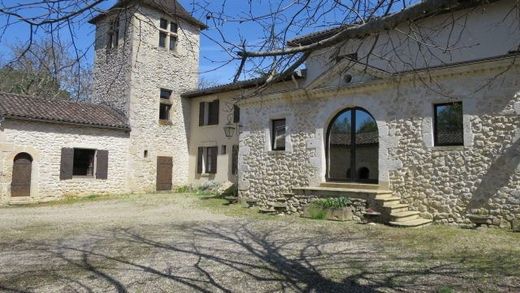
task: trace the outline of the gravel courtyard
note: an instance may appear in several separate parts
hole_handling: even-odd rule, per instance
[[[222,200],[204,198],[190,194],[154,194],[125,196],[37,206],[0,208],[0,290],[11,292],[282,292],[493,292],[520,292],[520,234],[487,229],[477,230],[433,226],[420,229],[398,229],[389,227],[307,220],[289,216],[260,216],[253,210],[242,209],[238,205],[224,206]]]

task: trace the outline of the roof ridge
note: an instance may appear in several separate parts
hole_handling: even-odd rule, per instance
[[[60,102],[72,104],[94,105],[98,105],[96,103],[83,101],[76,101],[60,99],[46,99],[40,96],[35,96],[23,94],[0,91],[0,95],[6,95],[15,96],[23,98],[36,99],[40,101],[49,102],[55,102],[53,103]]]

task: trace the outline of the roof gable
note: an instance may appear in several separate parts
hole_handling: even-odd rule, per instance
[[[343,58],[326,69],[316,78],[307,84],[306,88],[309,89],[321,88],[331,86],[341,87],[348,83],[362,83],[377,79],[382,79],[391,75],[384,71],[352,59],[346,57]],[[346,81],[345,78],[346,75],[350,75],[350,80]]]

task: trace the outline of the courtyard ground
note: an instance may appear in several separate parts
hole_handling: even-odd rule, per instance
[[[193,291],[210,292],[438,292],[520,292],[520,234],[491,229],[473,230],[442,226],[431,226],[418,229],[404,229],[348,223],[318,221],[289,216],[265,216],[237,205],[225,206],[223,200],[189,194],[152,194],[104,197],[95,197],[34,206],[0,208],[0,290],[15,292],[189,292]]]

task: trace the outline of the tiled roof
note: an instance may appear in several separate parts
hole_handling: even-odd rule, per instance
[[[180,4],[175,0],[120,0],[113,6],[105,12],[93,18],[88,22],[93,23],[98,21],[103,18],[115,9],[121,8],[126,6],[134,2],[139,2],[143,4],[160,10],[164,12],[169,15],[181,18],[192,24],[197,26],[202,29],[206,29],[208,25],[206,25],[194,17]]]
[[[295,47],[308,45],[316,42],[330,37],[334,35],[343,29],[349,26],[350,25],[342,25],[336,27],[307,34],[293,39],[287,42],[288,46]]]
[[[265,83],[267,79],[266,77],[260,77],[251,79],[234,82],[210,87],[186,92],[181,95],[184,98],[191,98],[223,92],[240,89],[245,89],[254,87],[259,86]],[[290,80],[293,78],[300,79],[305,77],[306,71],[301,69],[301,71],[297,71],[292,74],[277,82],[281,82]]]
[[[7,119],[11,119],[48,122],[54,123],[75,124],[101,128],[106,128],[126,130],[130,130],[126,117],[107,106],[99,104],[85,103],[57,100],[47,100],[39,98],[7,93],[0,93],[0,116]]]

